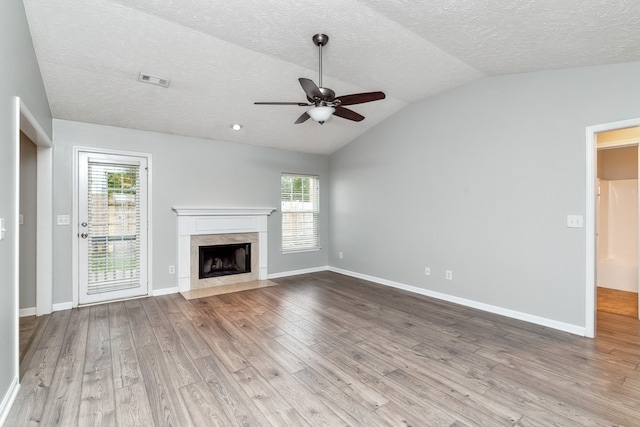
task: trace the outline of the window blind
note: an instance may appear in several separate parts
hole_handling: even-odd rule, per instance
[[[97,163],[90,160],[88,166],[88,294],[92,294],[140,287],[140,242],[141,230],[139,165],[124,165],[109,163]]]
[[[319,177],[301,175],[283,174],[281,178],[281,201],[282,223],[282,252],[319,249],[318,221],[319,217]]]

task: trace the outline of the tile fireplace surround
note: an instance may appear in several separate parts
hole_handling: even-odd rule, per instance
[[[173,211],[177,214],[178,246],[178,263],[177,270],[179,292],[186,292],[192,290],[192,277],[193,273],[192,262],[198,263],[198,259],[192,259],[191,242],[193,236],[200,236],[227,234],[250,233],[256,233],[258,237],[258,259],[257,280],[266,280],[268,272],[267,216],[273,212],[276,208],[183,208],[173,207]],[[197,275],[197,265],[194,273]]]

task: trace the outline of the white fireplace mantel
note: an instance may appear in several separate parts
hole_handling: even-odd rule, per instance
[[[172,210],[179,216],[260,216],[262,215],[267,216],[277,209],[275,208],[187,208],[173,207]]]
[[[268,273],[268,251],[267,228],[267,216],[277,209],[273,208],[194,208],[172,207],[177,216],[178,228],[178,286],[180,292],[189,291],[191,286],[191,249],[191,236],[213,234],[248,233],[258,233],[259,239],[259,280],[266,280]]]

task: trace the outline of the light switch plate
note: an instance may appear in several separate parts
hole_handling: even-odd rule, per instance
[[[58,215],[57,218],[57,225],[70,225],[70,215]]]
[[[0,218],[0,240],[4,240],[5,238],[6,229],[5,226],[5,220],[4,218]]]
[[[567,227],[572,228],[583,228],[583,216],[581,215],[568,215],[567,218]]]

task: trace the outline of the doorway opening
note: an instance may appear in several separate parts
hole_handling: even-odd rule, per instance
[[[20,238],[24,232],[20,229],[16,250],[17,255],[15,291],[16,295],[15,308],[16,318],[15,340],[17,353],[15,370],[19,372],[21,356],[28,345],[30,336],[34,331],[31,327],[35,322],[28,322],[30,326],[21,328],[20,315],[34,317],[51,313],[53,308],[52,297],[53,226],[52,219],[52,174],[53,144],[50,138],[27,107],[19,97],[14,97],[13,109],[15,129],[14,140],[16,154],[16,210],[15,214],[18,227],[24,227],[25,220],[30,221],[27,225],[32,233],[32,252],[28,258],[22,253]],[[30,152],[26,155],[32,162],[28,178],[21,176],[22,163],[21,144],[27,140],[29,141],[26,146]],[[28,280],[35,289],[29,289],[30,295],[23,295],[20,284],[22,275],[26,274],[22,267],[30,269],[30,276]],[[21,203],[21,186],[25,185],[25,179],[29,180],[30,203],[27,207]],[[21,299],[24,304],[29,306],[21,311]],[[23,213],[22,207],[29,210],[28,214]]]
[[[595,337],[596,333],[597,303],[597,276],[599,255],[598,251],[598,221],[599,189],[598,174],[600,166],[598,162],[598,147],[602,149],[638,145],[640,138],[636,132],[640,132],[640,118],[586,127],[586,213],[585,218],[586,258],[585,331],[586,337]],[[638,270],[638,260],[636,254],[636,270]],[[606,139],[615,135],[614,141]],[[607,134],[607,132],[618,132],[617,134],[613,133]]]
[[[20,163],[19,197],[20,201],[18,226],[19,232],[19,292],[20,336],[20,361],[22,362],[31,341],[37,329],[38,321],[36,314],[36,281],[37,261],[36,256],[37,240],[36,236],[37,188],[36,184],[37,172],[37,145],[21,130],[20,135],[20,148],[19,153]]]
[[[597,154],[596,247],[596,264],[597,310],[617,314],[638,318],[638,240],[639,235],[638,200],[638,141],[640,141],[640,128],[629,128],[598,133],[596,137]]]

